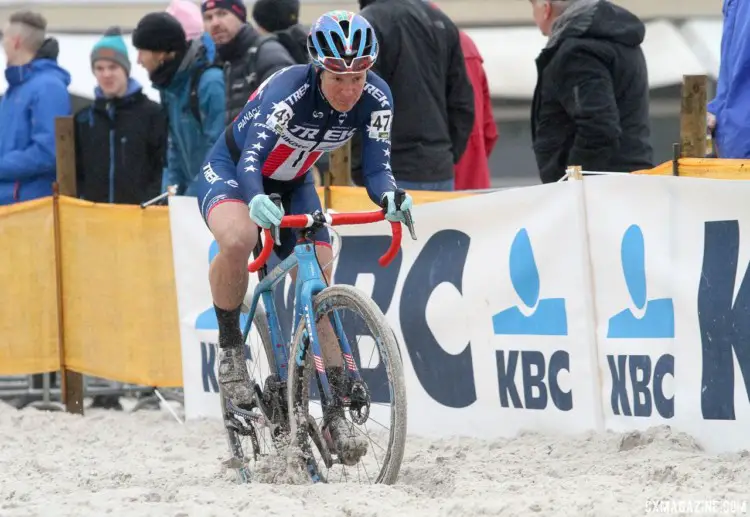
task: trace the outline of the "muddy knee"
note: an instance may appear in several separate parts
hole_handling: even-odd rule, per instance
[[[238,232],[234,232],[216,239],[219,247],[219,253],[227,260],[233,263],[243,264],[247,264],[248,260],[257,241],[249,232],[245,234]]]

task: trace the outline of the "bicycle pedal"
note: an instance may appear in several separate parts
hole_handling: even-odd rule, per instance
[[[263,398],[263,392],[260,386],[255,382],[253,384],[253,391],[258,400],[262,400]]]
[[[241,459],[234,457],[229,458],[229,459],[222,461],[222,465],[227,468],[234,469],[238,469],[243,468],[248,466],[249,462],[247,458]]]

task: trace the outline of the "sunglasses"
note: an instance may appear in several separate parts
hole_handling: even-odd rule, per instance
[[[320,60],[324,68],[334,73],[357,73],[370,69],[374,62],[374,60],[372,56],[367,55],[354,58],[351,62],[351,64],[347,64],[346,60],[342,58],[329,57],[325,57]]]

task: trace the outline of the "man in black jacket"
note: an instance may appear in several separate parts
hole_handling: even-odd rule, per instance
[[[126,45],[118,29],[112,28],[107,31],[91,51],[91,66],[97,81],[94,103],[75,114],[77,177],[78,193],[81,198],[95,202],[129,204],[139,204],[160,194],[163,168],[165,163],[167,137],[167,117],[159,104],[149,99],[142,93],[140,83],[129,77],[131,65]]]
[[[282,68],[296,64],[284,46],[272,35],[260,35],[257,30],[247,23],[247,12],[243,0],[203,0],[201,7],[205,28],[217,47],[218,61],[223,64],[226,89],[227,116],[225,122],[230,123],[241,111],[251,94],[264,81],[274,73]]]
[[[465,150],[474,123],[474,105],[473,90],[467,74],[457,27],[446,15],[423,0],[359,0],[361,15],[369,21],[375,30],[380,48],[374,71],[387,82],[391,89],[394,101],[394,118],[391,135],[392,143],[391,162],[394,176],[399,186],[408,190],[453,190],[454,167]],[[358,141],[354,140],[352,155],[352,170],[355,181],[361,182],[361,165],[359,161]]]
[[[642,22],[630,12],[605,0],[531,0],[535,23],[549,40],[537,59],[538,77],[531,113],[532,141],[542,183],[555,182],[564,176],[567,166],[579,164],[584,170],[626,172],[652,167],[652,148],[650,144],[649,89],[646,62],[640,46],[644,38],[645,28]]]
[[[258,31],[262,34],[274,34],[278,41],[282,43],[297,64],[306,64],[311,61],[307,48],[307,40],[310,29],[299,23],[300,0],[256,0],[253,6],[252,15]]]

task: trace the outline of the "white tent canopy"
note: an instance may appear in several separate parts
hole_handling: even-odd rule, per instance
[[[682,84],[684,74],[693,75],[709,74],[708,68],[691,49],[687,41],[674,24],[667,21],[656,21],[646,24],[646,36],[642,46],[648,69],[650,88],[657,88]]]
[[[695,54],[709,69],[710,73],[714,78],[718,77],[720,57],[722,29],[722,19],[695,19],[685,23],[681,31]]]
[[[665,19],[647,22],[646,37],[642,47],[646,58],[651,89],[681,84],[683,74],[707,74],[715,78],[718,74],[721,32],[721,19],[694,19],[679,27]],[[532,98],[537,75],[535,60],[546,41],[535,26],[520,27],[466,29],[467,34],[474,40],[483,58],[491,95],[496,98],[527,100]],[[59,64],[71,73],[70,92],[78,96],[92,98],[95,82],[91,69],[89,55],[92,48],[101,35],[50,34],[59,40],[60,48]],[[124,36],[132,64],[132,76],[142,84],[146,95],[155,100],[159,100],[158,93],[150,85],[147,72],[137,62],[137,51],[132,47],[129,34]],[[0,76],[0,94],[8,87],[4,76]],[[5,55],[0,50],[0,66],[5,67]]]
[[[718,70],[719,49],[721,34],[721,20],[707,19],[688,22],[681,30],[674,23],[664,20],[658,20],[646,23],[646,36],[642,47],[647,64],[651,89],[681,84],[684,74],[706,74],[716,77]],[[467,29],[467,33],[475,42],[484,60],[490,91],[493,97],[527,100],[532,97],[537,77],[535,60],[547,41],[536,27],[522,27]]]
[[[546,39],[536,27],[510,27],[499,29],[495,28],[469,29],[465,31],[474,42],[483,58],[491,96],[496,97],[524,99],[530,99],[533,95],[537,74],[535,60],[539,53],[545,46]]]

